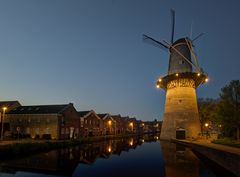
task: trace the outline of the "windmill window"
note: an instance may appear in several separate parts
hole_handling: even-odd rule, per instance
[[[180,105],[182,102],[181,98],[178,102],[179,102]]]
[[[184,61],[183,60],[179,60],[179,64],[184,64]]]

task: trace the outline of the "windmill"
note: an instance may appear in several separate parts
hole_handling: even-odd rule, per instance
[[[193,42],[200,38],[204,33],[199,34],[199,35],[192,39],[188,37],[184,37],[174,41],[175,19],[175,11],[171,9],[171,19],[172,23],[171,36],[170,42],[165,40],[161,41],[156,40],[148,35],[143,34],[143,41],[144,41],[162,49],[170,53],[168,70],[168,74],[158,79],[156,84],[157,88],[163,88],[166,92],[166,96],[164,113],[164,117],[161,134],[161,139],[170,139],[175,138],[180,139],[197,138],[200,133],[200,124],[197,105],[196,89],[199,85],[204,83],[208,81],[208,77],[206,73],[200,68],[196,53],[195,54]]]

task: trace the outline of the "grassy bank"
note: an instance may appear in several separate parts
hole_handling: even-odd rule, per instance
[[[240,148],[240,141],[235,140],[227,138],[225,138],[221,139],[213,140],[212,143],[225,145],[235,147]]]

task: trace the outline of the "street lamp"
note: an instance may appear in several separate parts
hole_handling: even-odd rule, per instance
[[[109,145],[107,149],[110,154],[112,150],[112,149],[110,145]]]
[[[210,137],[209,136],[209,134],[208,130],[209,124],[207,123],[205,123],[206,131],[206,138]]]
[[[109,128],[109,132],[111,135],[111,129],[112,121],[110,120],[108,122]]]
[[[129,126],[131,127],[131,131],[133,132],[133,122],[130,122]]]
[[[2,121],[1,134],[1,140],[3,140],[3,134],[4,130],[3,132],[4,126],[5,110],[6,112],[7,108],[8,107],[3,107],[2,109],[3,109]]]

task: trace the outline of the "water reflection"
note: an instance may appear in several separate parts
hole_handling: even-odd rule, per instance
[[[7,173],[15,174],[18,171],[25,171],[46,174],[64,176],[71,176],[77,166],[83,164],[88,164],[90,165],[95,163],[98,158],[107,159],[112,155],[116,155],[120,156],[122,152],[127,152],[131,149],[135,149],[138,146],[142,145],[142,143],[156,141],[156,136],[144,136],[140,137],[133,137],[125,138],[114,140],[110,140],[98,142],[90,143],[78,146],[63,149],[55,150],[45,153],[43,153],[24,158],[6,161],[0,164],[1,171]]]
[[[166,177],[177,177],[181,176],[188,177],[199,177],[199,163],[200,163],[198,159],[195,155],[191,150],[180,145],[164,141],[161,141],[161,145],[164,161],[165,169],[165,173]]]
[[[143,177],[147,176],[170,177],[178,177],[182,176],[187,177],[213,177],[215,176],[210,169],[206,168],[190,149],[171,143],[164,141],[159,141],[157,135],[153,136],[132,137],[91,143],[73,147],[51,151],[46,153],[43,153],[20,159],[11,160],[0,163],[0,177],[21,176],[23,177],[32,176],[40,177],[65,176],[71,176],[75,177],[82,176],[99,176],[116,176],[134,176]]]

